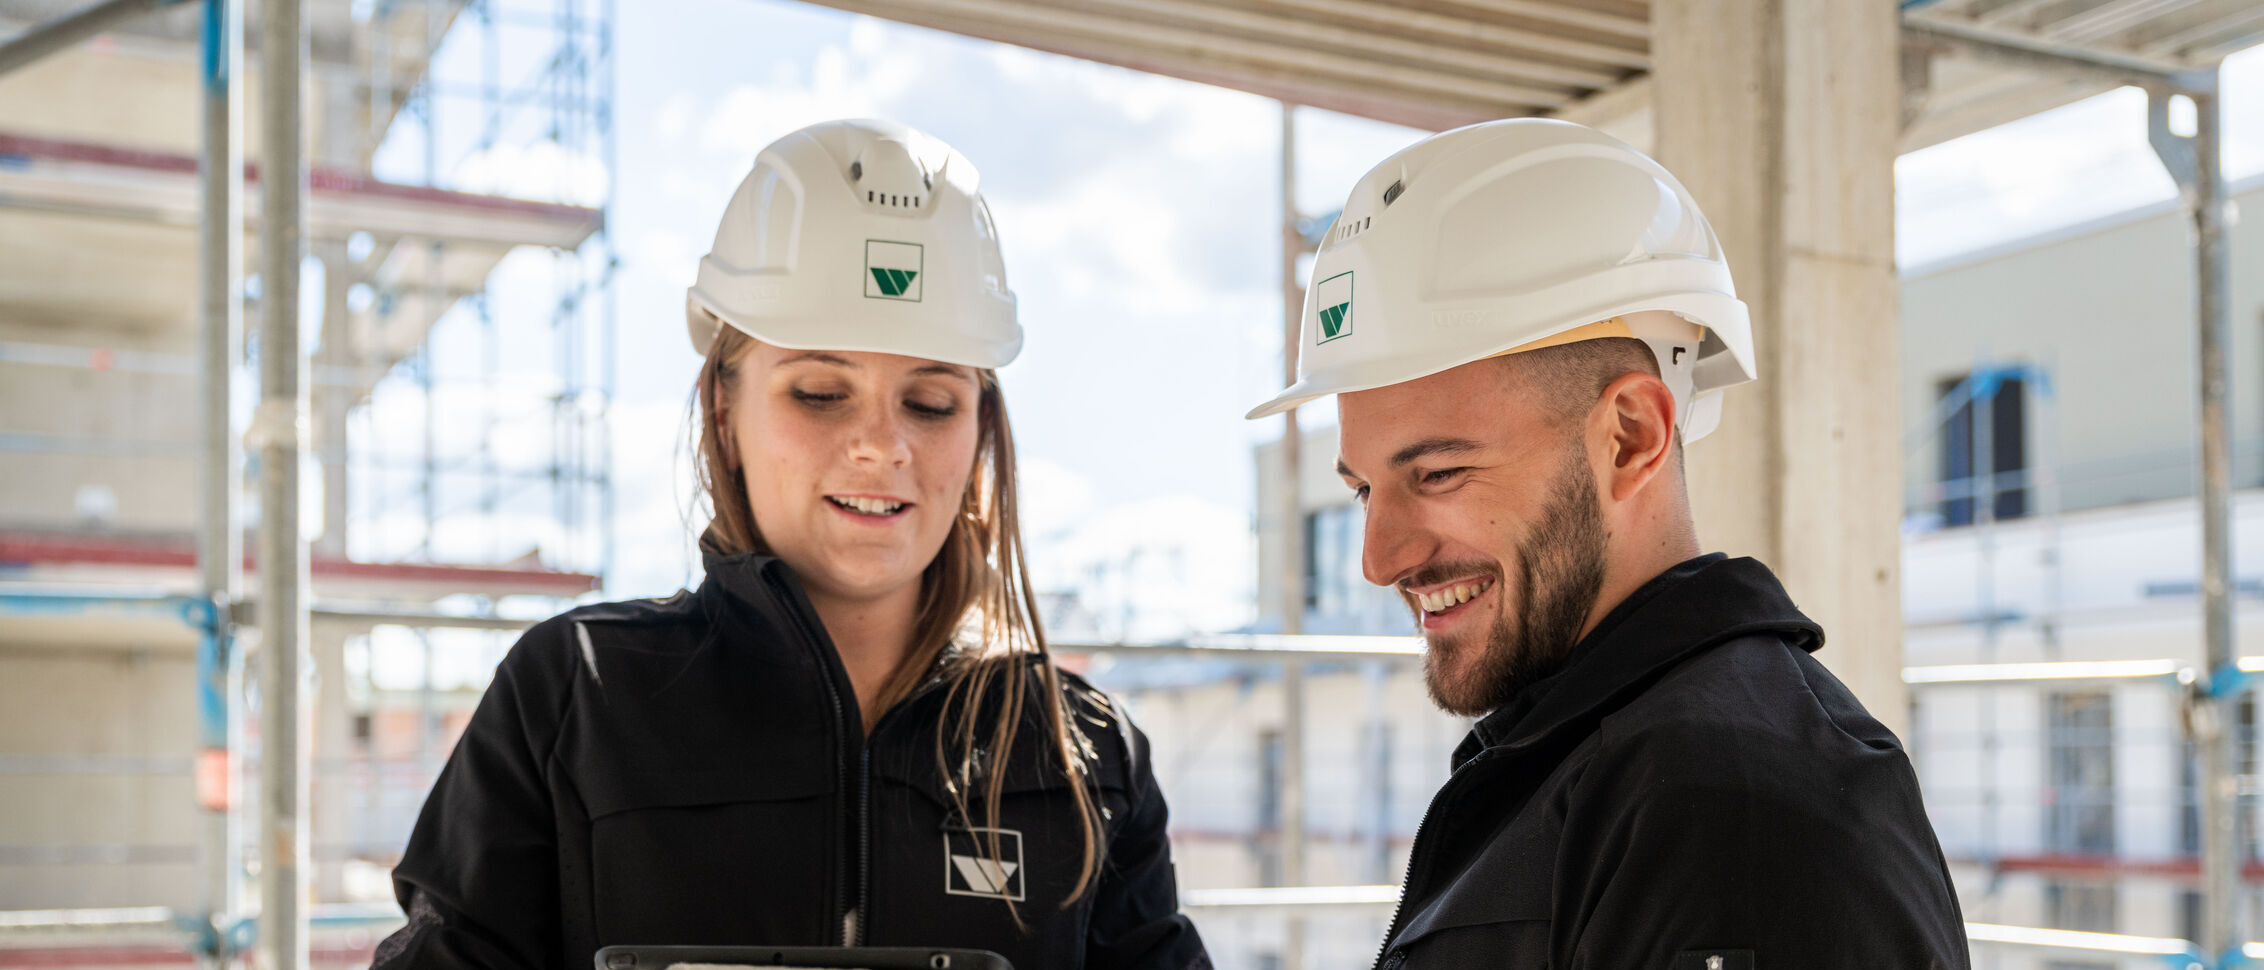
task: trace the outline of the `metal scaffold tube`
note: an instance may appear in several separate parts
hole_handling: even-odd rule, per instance
[[[303,0],[266,0],[263,10],[262,189],[263,286],[260,340],[261,401],[252,423],[261,465],[259,580],[261,762],[259,858],[260,907],[258,948],[263,970],[302,970],[309,965],[307,897],[309,860],[307,797],[311,764],[303,736],[308,722],[302,659],[309,637],[307,544],[300,537],[301,457],[307,437],[308,395],[302,376],[305,354],[300,340],[299,293],[306,174],[301,153],[301,109],[307,38],[301,17]]]
[[[1283,665],[1282,781],[1280,838],[1281,882],[1288,887],[1302,886],[1305,880],[1305,672],[1302,662],[1293,660]],[[1300,635],[1306,596],[1304,585],[1304,536],[1301,491],[1301,434],[1296,407],[1285,411],[1281,450],[1282,498],[1280,534],[1282,538],[1282,634]],[[1284,308],[1283,365],[1285,384],[1296,383],[1303,292],[1298,279],[1298,264],[1304,248],[1295,197],[1295,106],[1286,102],[1281,105],[1282,280]],[[1282,966],[1287,970],[1304,970],[1304,920],[1293,916],[1287,922]]]
[[[2240,847],[2236,820],[2239,782],[2229,715],[2243,679],[2235,661],[2232,560],[2228,350],[2232,342],[2227,293],[2229,270],[2225,241],[2226,193],[2221,167],[2221,116],[2214,76],[2206,89],[2182,92],[2195,107],[2195,126],[2190,141],[2190,162],[2169,164],[2182,183],[2194,224],[2199,350],[2203,629],[2207,671],[2206,716],[2196,719],[2210,728],[2198,748],[2204,792],[2204,876],[2206,904],[2202,922],[2205,950],[2223,965],[2239,956],[2241,935],[2238,917]],[[2166,98],[2156,93],[2149,119],[2157,145],[2177,136],[2169,131]]]
[[[2211,69],[2147,85],[2149,142],[2179,188],[2194,230],[2199,406],[2201,576],[2203,667],[2190,683],[2183,720],[2194,747],[2200,806],[2203,893],[2199,943],[2211,966],[2228,966],[2242,959],[2239,913],[2241,847],[2237,821],[2240,784],[2230,714],[2248,679],[2236,657],[2233,624],[2231,444],[2227,411],[2230,381],[2227,352],[2232,342],[2228,299],[2229,271],[2225,235],[2228,201],[2223,175],[2218,71]],[[2193,116],[2191,133],[2181,133],[2171,116],[2178,99],[2189,101]]]
[[[237,511],[242,451],[231,418],[235,370],[242,357],[243,199],[242,90],[239,82],[243,32],[241,0],[206,0],[203,42],[200,276],[202,305],[203,441],[201,476],[202,506],[199,557],[202,594],[207,605],[199,652],[199,802],[203,815],[201,882],[204,937],[199,958],[209,967],[225,966],[231,956],[228,929],[241,904],[240,820],[234,786],[240,741],[235,705],[242,694],[242,666],[234,644],[232,606],[241,596],[242,541]]]

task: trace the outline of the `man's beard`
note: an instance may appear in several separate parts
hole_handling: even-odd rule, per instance
[[[1605,536],[1594,480],[1583,450],[1575,445],[1558,476],[1550,503],[1517,548],[1517,595],[1483,633],[1431,638],[1425,661],[1425,683],[1432,700],[1446,712],[1469,717],[1480,716],[1502,706],[1524,688],[1561,670],[1578,640],[1600,592],[1604,574]],[[1480,651],[1466,662],[1464,675],[1449,683],[1435,660],[1442,652],[1459,654]],[[1447,564],[1420,574],[1409,585],[1422,585],[1469,572]]]

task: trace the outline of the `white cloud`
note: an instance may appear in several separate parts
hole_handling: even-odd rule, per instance
[[[653,128],[655,135],[666,141],[673,142],[681,141],[688,132],[692,115],[696,108],[696,100],[690,91],[679,90],[669,95],[654,115]]]
[[[1017,454],[1019,512],[1025,538],[1034,543],[1041,538],[1066,533],[1085,521],[1095,495],[1093,483],[1089,479],[1066,466],[1045,458]]]
[[[673,403],[663,399],[616,405],[612,416],[615,502],[615,560],[606,593],[614,597],[663,595],[697,581],[701,571],[697,548],[698,532],[706,523],[698,504],[693,472],[695,457],[688,440],[688,410],[680,397]]]
[[[450,187],[461,191],[492,194],[543,201],[592,206],[601,204],[607,196],[608,174],[602,160],[589,153],[571,150],[553,141],[504,142],[466,156],[455,167]]]
[[[1031,545],[1033,578],[1042,595],[1074,597],[1073,604],[1048,621],[1061,638],[1135,642],[1168,641],[1196,633],[1234,629],[1251,621],[1255,548],[1248,518],[1243,512],[1180,493],[1118,504],[1090,513],[1071,531]]]
[[[904,27],[860,16],[852,26],[848,44],[830,44],[814,53],[806,76],[788,61],[775,66],[768,83],[738,85],[725,94],[701,124],[699,145],[712,158],[721,158],[740,176],[761,149],[785,134],[818,122],[842,118],[889,116],[889,105],[921,84],[926,63]]]
[[[672,286],[690,286],[695,280],[698,261],[705,247],[695,248],[694,244],[680,233],[664,228],[643,230],[623,253],[624,259],[638,268],[665,279]]]

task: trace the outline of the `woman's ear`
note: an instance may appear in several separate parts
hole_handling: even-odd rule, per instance
[[[728,383],[718,379],[713,385],[714,403],[713,410],[715,435],[719,452],[727,472],[738,472],[741,467],[732,420],[734,413],[734,404]]]

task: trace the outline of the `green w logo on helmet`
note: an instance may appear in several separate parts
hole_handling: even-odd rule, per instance
[[[1327,342],[1351,334],[1352,327],[1353,273],[1348,271],[1329,278],[1315,285],[1315,299],[1319,328],[1316,338],[1316,344]]]
[[[900,297],[904,295],[917,275],[918,271],[874,267],[869,269],[873,275],[875,284],[885,296]]]
[[[924,249],[920,244],[873,240],[866,240],[866,277],[863,294],[868,298],[901,300],[915,302],[922,300],[923,282],[921,278],[924,267]]]

